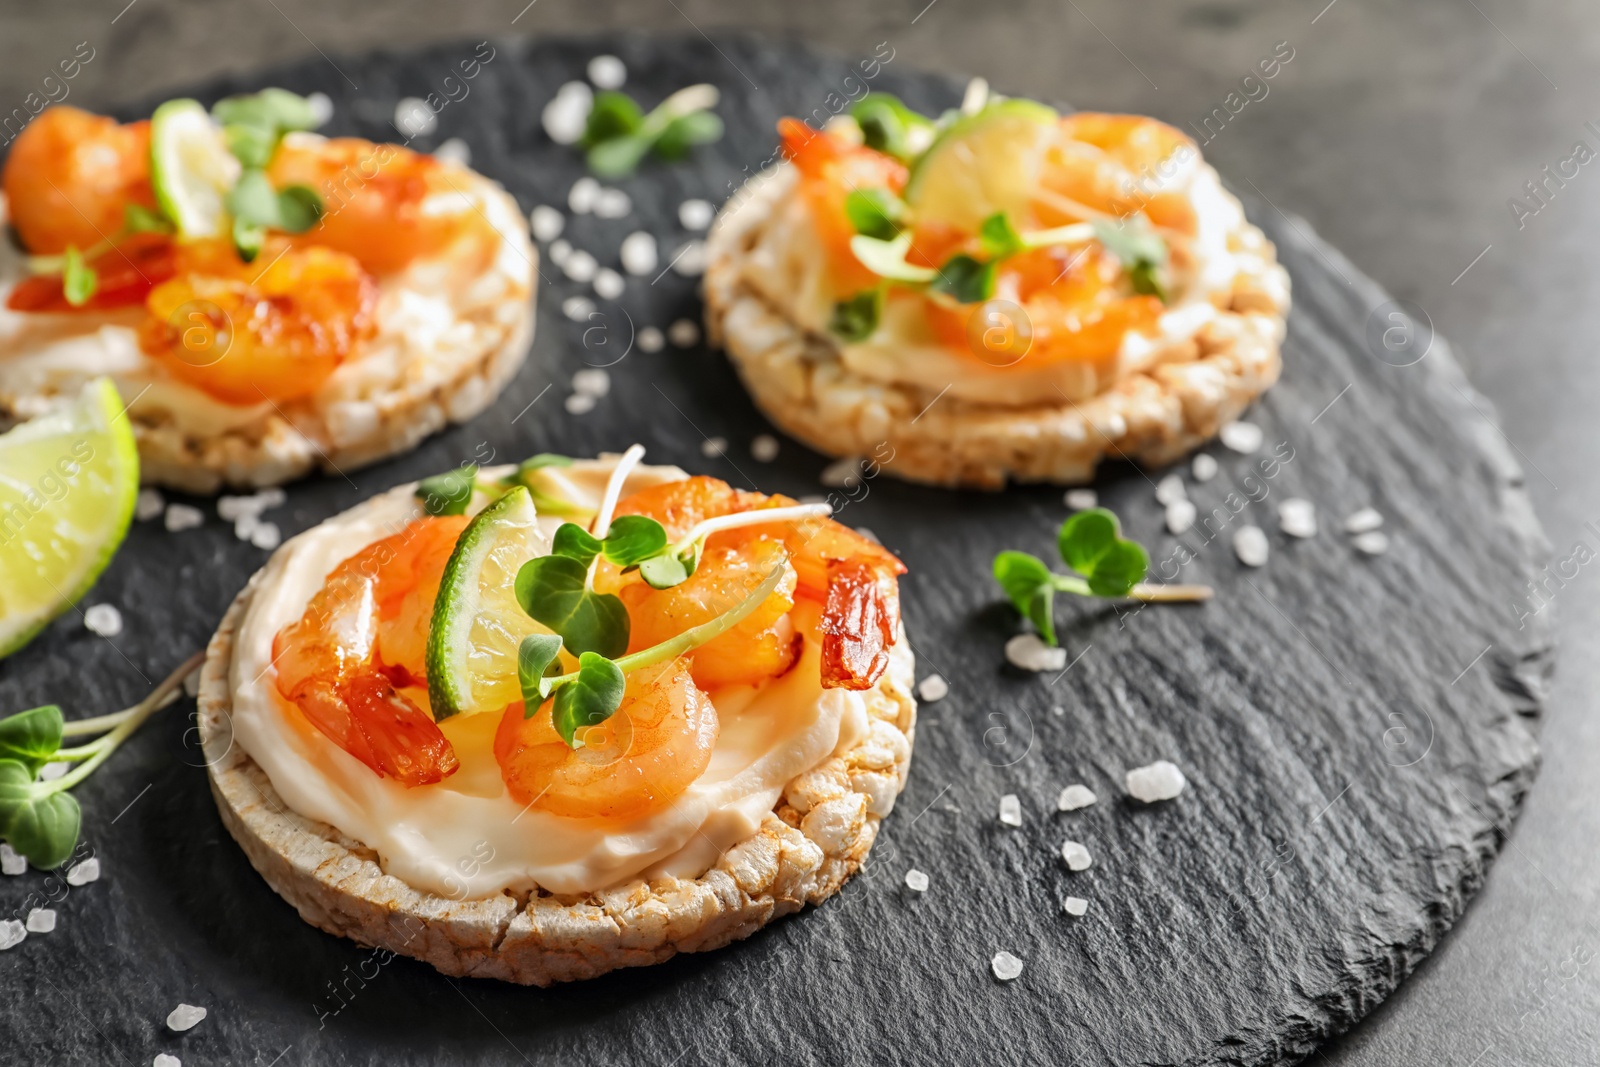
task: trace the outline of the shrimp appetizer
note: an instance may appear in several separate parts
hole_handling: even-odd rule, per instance
[[[584,462],[542,454],[516,467],[460,470],[379,496],[285,543],[237,598],[210,644],[200,686],[200,728],[213,791],[225,824],[270,885],[320,929],[429,962],[443,972],[546,985],[722,946],[836,891],[860,867],[906,780],[914,731],[913,657],[899,620],[899,559],[878,544],[827,517],[828,505],[801,505],[667,467],[639,466],[639,449]]]
[[[532,338],[534,253],[522,213],[501,186],[461,166],[395,145],[311,134],[319,117],[309,101],[281,89],[221,100],[209,112],[193,99],[165,102],[149,120],[125,124],[63,105],[46,109],[15,139],[0,175],[0,216],[15,240],[0,242],[0,424],[33,419],[98,375],[114,378],[136,432],[145,481],[195,492],[282,483],[316,469],[345,470],[409,448],[447,422],[467,420],[485,407],[520,366]]]
[[[782,162],[752,179],[726,205],[711,233],[705,288],[709,334],[723,344],[756,402],[777,425],[817,449],[838,456],[893,455],[884,468],[903,478],[943,485],[1000,488],[1009,480],[1085,483],[1105,456],[1162,465],[1205,442],[1277,379],[1289,285],[1271,247],[1187,136],[1151,118],[1091,113],[1060,114],[1035,102],[993,98],[976,82],[963,109],[933,123],[886,94],[872,93],[821,132],[791,118],[780,123]]]

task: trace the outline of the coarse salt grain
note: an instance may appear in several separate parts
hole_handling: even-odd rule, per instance
[[[178,532],[198,527],[203,525],[205,517],[203,512],[197,508],[189,505],[174,503],[167,506],[164,519],[165,528],[170,532]]]
[[[585,368],[573,373],[571,380],[571,387],[575,392],[596,397],[608,395],[611,385],[611,378],[609,372],[603,368]]]
[[[1088,901],[1082,898],[1069,896],[1064,900],[1063,909],[1069,916],[1080,917],[1086,913],[1088,905]]]
[[[622,275],[611,268],[602,268],[596,272],[593,284],[596,294],[607,300],[614,300],[622,295],[625,290],[626,284]]]
[[[287,500],[287,493],[282,487],[274,486],[259,490],[254,496],[263,510],[269,509],[283,505]]]
[[[570,257],[574,250],[572,245],[564,239],[557,239],[550,244],[549,251],[550,260],[560,268]]]
[[[530,214],[530,225],[532,234],[540,243],[549,243],[558,238],[564,230],[565,217],[559,210],[547,205],[538,205]]]
[[[828,464],[819,475],[819,479],[825,487],[842,489],[853,487],[860,482],[862,460],[858,457],[845,457]]]
[[[586,176],[577,180],[569,190],[568,199],[568,208],[576,214],[586,214],[591,213],[602,192],[602,188],[597,180],[592,177]]]
[[[697,344],[700,338],[700,329],[697,323],[689,319],[680,319],[670,325],[667,332],[667,337],[674,346],[681,348],[687,348]]]
[[[996,978],[1002,981],[1010,981],[1019,977],[1023,969],[1023,961],[1009,952],[1002,951],[995,954],[991,962],[992,969]]]
[[[165,508],[165,500],[160,490],[152,487],[140,488],[136,499],[135,516],[139,521],[148,521],[161,515]]]
[[[334,107],[330,97],[326,93],[314,92],[304,98],[314,127],[319,127],[325,124],[333,117]]]
[[[1249,422],[1235,421],[1223,425],[1219,432],[1219,438],[1224,446],[1234,451],[1244,454],[1254,453],[1262,446],[1264,433],[1259,426]]]
[[[469,166],[471,161],[471,148],[464,140],[458,137],[452,137],[441,143],[432,153],[435,158],[445,162],[464,167]]]
[[[564,405],[566,410],[572,415],[582,415],[590,412],[596,407],[596,398],[590,395],[581,393],[574,393],[565,398]]]
[[[929,886],[929,876],[923,871],[914,868],[907,871],[905,878],[905,885],[910,889],[918,893],[925,892]]]
[[[1061,847],[1061,855],[1070,871],[1081,871],[1089,868],[1093,862],[1092,857],[1085,845],[1075,841],[1065,841]]]
[[[638,333],[636,340],[641,351],[647,353],[655,353],[660,351],[664,348],[666,339],[664,333],[659,328],[651,326],[642,328]]]
[[[181,1003],[169,1013],[166,1019],[166,1024],[169,1029],[175,1032],[184,1032],[190,1030],[207,1017],[207,1008]]]
[[[598,262],[594,256],[586,251],[575,248],[560,265],[563,271],[570,279],[582,283],[588,283],[593,279],[598,270]]]
[[[8,876],[15,876],[23,874],[28,870],[28,864],[26,858],[16,851],[8,844],[0,843],[0,874]]]
[[[1125,786],[1129,795],[1145,803],[1151,803],[1174,799],[1183,791],[1186,781],[1180,769],[1170,761],[1160,760],[1151,764],[1128,771],[1125,777]]]
[[[771,435],[762,434],[752,439],[750,446],[750,455],[759,462],[771,462],[776,459],[780,448],[780,444],[777,438]]]
[[[1345,519],[1344,528],[1347,533],[1356,534],[1367,532],[1380,528],[1384,522],[1384,516],[1374,508],[1366,507],[1352,514]]]
[[[1209,481],[1217,475],[1219,467],[1218,462],[1212,455],[1206,453],[1199,453],[1194,456],[1191,466],[1191,475],[1196,482],[1204,483]]]
[[[1186,489],[1180,474],[1172,473],[1162,478],[1155,487],[1155,495],[1158,502],[1164,505],[1168,505],[1176,501],[1187,499]]]
[[[624,271],[633,276],[644,276],[654,272],[658,263],[658,250],[654,236],[648,232],[637,231],[624,238],[619,249],[619,258]]]
[[[1064,812],[1077,810],[1095,804],[1097,799],[1096,795],[1084,785],[1074,784],[1066,787],[1062,790],[1058,799],[1058,811]]]
[[[613,219],[626,217],[632,211],[632,202],[627,193],[619,189],[607,187],[601,190],[594,203],[593,212],[599,218]]]
[[[1263,529],[1254,525],[1247,525],[1236,531],[1233,538],[1233,546],[1237,557],[1244,565],[1252,567],[1260,567],[1265,565],[1269,556],[1269,544]]]
[[[28,913],[25,926],[29,933],[46,933],[53,932],[56,926],[57,914],[55,910],[43,908],[33,908]]]
[[[55,761],[46,764],[40,768],[39,777],[40,781],[52,781],[63,776],[72,768],[73,764],[67,761]]]
[[[580,322],[587,321],[596,310],[596,306],[592,300],[584,296],[573,296],[564,300],[561,306],[563,315],[571,321]]]
[[[1018,827],[1022,825],[1021,807],[1019,798],[1014,794],[1006,794],[1001,797],[999,807],[999,818],[1002,824],[1014,827]]]
[[[1352,544],[1360,551],[1368,555],[1379,555],[1384,553],[1388,550],[1390,543],[1388,536],[1380,530],[1374,530],[1359,534],[1352,538]]]
[[[251,533],[249,539],[252,546],[258,549],[269,551],[276,549],[281,543],[282,537],[280,529],[274,522],[259,522]]]
[[[179,1058],[166,1053],[161,1053],[156,1055],[152,1063],[152,1067],[183,1067]]]
[[[1086,488],[1075,488],[1067,491],[1064,496],[1064,502],[1068,508],[1078,511],[1090,509],[1096,507],[1098,503],[1097,493],[1094,489]]]
[[[1023,633],[1012,638],[1005,644],[1005,656],[1008,662],[1021,669],[1038,672],[1065,670],[1067,657],[1065,648],[1047,645],[1036,633]]]
[[[437,127],[437,115],[425,100],[414,97],[407,97],[401,99],[396,105],[393,118],[395,127],[409,140],[430,135]]]
[[[698,240],[692,240],[679,247],[675,252],[671,261],[672,269],[678,274],[685,277],[695,277],[703,274],[706,268],[707,259],[705,242]]]
[[[678,215],[680,223],[686,230],[697,231],[705,230],[712,222],[714,215],[714,206],[704,199],[689,199],[679,205]]]
[[[0,951],[11,949],[26,939],[27,932],[23,922],[16,920],[5,920],[0,922]]]
[[[78,887],[94,882],[100,877],[100,863],[97,857],[91,857],[76,864],[69,869],[66,876],[67,883],[71,886]]]
[[[249,541],[262,521],[258,515],[251,513],[240,516],[234,524],[234,533],[237,539],[244,541]]]
[[[932,703],[942,700],[948,695],[949,689],[948,683],[942,675],[932,674],[923,679],[917,686],[917,695],[924,703]]]
[[[1167,504],[1165,510],[1165,523],[1170,533],[1174,535],[1180,535],[1188,531],[1193,525],[1197,516],[1197,507],[1193,502],[1187,499],[1179,499]]]
[[[1305,498],[1290,498],[1279,502],[1278,509],[1280,527],[1285,534],[1296,538],[1307,539],[1314,537],[1318,531],[1314,504]]]
[[[575,81],[563,84],[554,97],[541,111],[541,124],[548,136],[557,144],[566,145],[574,144],[582,138],[587,126],[587,119],[593,103],[593,92],[587,84]]]
[[[615,55],[604,54],[592,58],[587,66],[587,73],[590,81],[598,88],[605,90],[618,90],[625,84],[627,74],[625,64]]]
[[[84,613],[83,619],[85,628],[91,632],[107,638],[116,636],[122,632],[123,620],[120,611],[111,604],[101,603],[89,607]]]
[[[727,439],[721,436],[708,438],[702,442],[701,450],[703,455],[708,458],[716,458],[725,454],[727,449]]]

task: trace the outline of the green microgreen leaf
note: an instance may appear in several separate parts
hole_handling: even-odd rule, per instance
[[[1097,220],[1093,224],[1095,238],[1119,259],[1129,276],[1135,291],[1167,300],[1167,293],[1162,275],[1168,260],[1168,249],[1161,237],[1155,232],[1142,214],[1137,214],[1120,221]]]
[[[471,502],[476,486],[477,466],[468,464],[441,474],[422,479],[418,484],[415,493],[427,514],[437,516],[464,514]]]
[[[277,226],[279,219],[279,202],[277,193],[263,169],[249,169],[242,172],[238,180],[225,198],[225,205],[234,218],[262,227]]]
[[[1051,645],[1058,644],[1053,622],[1054,576],[1044,562],[1031,554],[1009,550],[1000,553],[995,557],[993,568],[994,577],[1017,610],[1032,622],[1043,638]]]
[[[315,115],[307,98],[280,88],[271,87],[255,93],[239,95],[219,100],[212,108],[212,116],[222,126],[245,124],[275,129],[282,132],[313,129],[317,124]]]
[[[1003,259],[1022,251],[1027,247],[1023,237],[1011,223],[1006,213],[1002,211],[990,215],[980,224],[979,235],[980,245],[984,254],[993,260]]]
[[[63,734],[63,718],[58,705],[46,705],[8,716],[0,720],[0,759],[14,760],[24,765],[32,773],[36,773],[61,746]]]
[[[877,330],[883,310],[884,294],[881,287],[862,292],[836,303],[829,321],[829,331],[846,341],[857,342],[867,339]]]
[[[276,150],[280,135],[274,128],[250,123],[234,123],[223,126],[222,130],[229,152],[246,168],[265,168],[270,162]]]
[[[908,210],[907,205],[898,197],[886,189],[879,188],[853,189],[846,198],[844,207],[846,215],[855,231],[872,238],[888,241],[899,235]]]
[[[524,718],[529,718],[536,712],[544,698],[540,690],[540,682],[554,672],[559,675],[560,666],[558,657],[562,646],[562,638],[552,634],[532,634],[522,639],[518,651],[518,676],[524,703]]]
[[[325,203],[316,191],[305,185],[291,185],[278,192],[278,228],[289,233],[304,233],[317,225],[325,212]]]
[[[548,467],[570,467],[574,462],[572,458],[564,455],[551,453],[539,453],[520,462],[517,468],[518,475]]]
[[[637,102],[624,92],[604,91],[595,95],[580,144],[586,148],[591,148],[603,142],[616,138],[629,136],[637,132],[644,124],[645,114]]]
[[[692,571],[681,558],[669,553],[664,553],[642,561],[639,565],[639,573],[647,584],[656,589],[664,589],[671,588],[687,580]]]
[[[881,277],[893,280],[916,283],[932,282],[940,273],[930,267],[911,264],[906,259],[911,247],[912,234],[907,231],[888,241],[882,240],[859,234],[852,237],[850,243],[851,251],[860,262]]]
[[[1093,508],[1076,513],[1064,522],[1058,534],[1058,549],[1064,562],[1086,580],[1092,595],[1111,598],[1126,596],[1145,576],[1148,566],[1148,556],[1144,549],[1134,542],[1121,537],[1119,524],[1114,514],[1105,508]]]
[[[931,291],[947,294],[962,304],[979,303],[994,296],[996,269],[993,261],[982,261],[963,253],[958,253],[945,262],[928,286]]]
[[[633,99],[621,92],[601,92],[595,98],[580,145],[587,150],[586,159],[589,169],[600,177],[619,178],[632,174],[652,149],[664,160],[680,159],[695,145],[714,142],[723,136],[723,122],[708,109],[717,102],[717,91],[709,85],[696,85],[677,91],[646,115]]]
[[[84,305],[96,292],[98,285],[98,276],[96,271],[87,264],[81,252],[74,246],[69,246],[65,251],[62,274],[63,284],[63,294],[68,304],[75,307]]]
[[[142,233],[146,232],[170,234],[176,229],[173,225],[158,209],[151,209],[135,203],[128,203],[124,210],[124,229],[130,233]]]
[[[622,669],[611,659],[589,651],[579,655],[579,669],[575,679],[557,689],[552,714],[552,724],[569,746],[575,748],[582,747],[575,736],[579,730],[604,722],[619,708],[626,691],[626,678]]]
[[[545,468],[556,468],[572,466],[573,460],[569,457],[551,453],[540,453],[521,462],[516,470],[501,480],[501,486],[508,487],[520,485],[530,489],[538,514],[556,516],[586,516],[594,514],[590,509],[547,493],[537,485],[536,472]]]
[[[721,139],[725,131],[723,121],[715,113],[708,111],[696,111],[679,117],[671,121],[654,144],[655,153],[663,159],[670,161],[681,160],[694,146],[714,143]]]
[[[241,218],[234,218],[231,228],[231,237],[237,253],[243,262],[250,263],[258,257],[265,243],[266,231],[264,227]]]
[[[604,546],[603,542],[575,523],[568,522],[562,524],[557,530],[552,541],[552,554],[566,557],[576,560],[586,568],[602,550]]]
[[[567,650],[574,654],[593,652],[612,659],[627,650],[631,622],[623,602],[614,595],[597,593],[587,587],[588,563],[568,555],[552,554],[531,559],[520,568],[515,583],[516,598],[528,615],[561,637]]]
[[[852,106],[851,114],[861,128],[865,145],[908,163],[933,140],[934,125],[929,119],[912,110],[896,97],[888,93],[872,92]]]
[[[603,543],[603,553],[611,563],[626,568],[642,565],[644,561],[661,553],[668,545],[667,533],[661,523],[650,517],[638,515],[622,515],[613,520]]]
[[[81,823],[81,810],[75,798],[63,791],[55,791],[34,782],[34,775],[24,764],[15,760],[0,760],[0,835],[35,867],[46,871],[58,866],[70,856],[77,841]]]

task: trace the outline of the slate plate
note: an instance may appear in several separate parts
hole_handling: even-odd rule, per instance
[[[723,951],[550,991],[444,978],[409,959],[390,960],[306,926],[255,875],[214,814],[187,701],[164,714],[78,792],[103,878],[80,890],[38,873],[0,881],[0,915],[55,900],[60,925],[0,957],[8,1062],[145,1063],[164,1050],[190,1064],[404,1064],[556,1062],[869,1062],[1290,1063],[1367,1012],[1415,967],[1461,913],[1507,831],[1537,766],[1533,729],[1552,651],[1547,612],[1518,625],[1543,540],[1487,403],[1471,391],[1445,345],[1296,219],[1251,202],[1294,278],[1285,378],[1251,416],[1267,433],[1259,456],[1216,452],[1223,473],[1189,491],[1212,526],[1169,538],[1146,473],[1109,470],[1098,488],[1157,561],[1189,559],[1182,576],[1217,585],[1211,605],[1126,611],[1077,601],[1059,612],[1073,666],[1060,677],[1025,676],[1004,665],[1000,648],[1019,623],[996,599],[987,565],[1004,546],[1048,552],[1064,507],[1056,489],[960,495],[874,479],[842,515],[875,531],[911,565],[904,605],[921,666],[951,679],[951,696],[923,710],[911,782],[863,874],[836,900]],[[724,89],[728,138],[685,167],[654,167],[627,183],[634,218],[572,220],[566,236],[610,264],[625,233],[648,228],[669,253],[685,238],[675,207],[691,195],[719,201],[772,154],[777,116],[831,109],[870,81],[934,112],[959,100],[958,81],[863,62],[738,37],[500,41],[474,80],[459,79],[473,42],[401,56],[311,61],[196,91],[203,98],[267,84],[327,92],[337,105],[332,131],[384,138],[400,96],[452,95],[424,149],[455,136],[526,205],[563,202],[581,163],[539,132],[538,110],[599,51],[626,59],[630,87],[648,101],[703,78]],[[561,300],[584,292],[545,263],[539,335],[530,364],[489,413],[390,464],[295,486],[273,518],[292,534],[392,484],[470,460],[511,459],[547,449],[582,455],[643,440],[652,459],[795,495],[816,491],[823,459],[789,442],[770,466],[751,460],[746,443],[766,429],[721,356],[701,347],[648,354],[628,345],[635,328],[699,316],[694,282],[669,271],[579,324],[560,316]],[[90,636],[72,614],[0,668],[0,707],[59,701],[77,716],[123,707],[203,641],[263,553],[237,540],[212,512],[205,528],[176,535],[142,524],[88,601],[119,604],[130,624],[113,642]],[[1165,756],[1182,766],[1191,784],[1178,801],[1145,809],[1121,797],[1124,770]],[[1363,558],[1337,528],[1341,517],[1370,504],[1387,516],[1388,555]],[[588,416],[563,411],[572,371],[611,364],[613,389]],[[1324,528],[1314,541],[1289,541],[1276,532],[1276,503],[1296,495],[1316,501]],[[1264,570],[1243,570],[1230,551],[1232,532],[1251,521],[1270,531],[1274,555]],[[1056,814],[1058,789],[1081,780],[1102,797],[1095,808]],[[162,1025],[180,1000],[207,1006],[211,1016],[181,1037]],[[1057,853],[1068,837],[1088,844],[1095,866],[1071,875]],[[989,959],[1003,949],[1027,961],[1018,981],[997,983]],[[1021,797],[1025,825],[1008,829],[995,816],[1002,793]],[[902,886],[911,866],[930,873],[925,895]],[[1067,894],[1090,900],[1081,920],[1061,914]],[[705,457],[708,436],[731,441],[726,459]]]

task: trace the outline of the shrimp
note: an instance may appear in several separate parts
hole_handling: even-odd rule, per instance
[[[827,253],[837,286],[843,293],[874,287],[878,279],[854,256],[849,243],[856,232],[845,212],[845,203],[851,191],[883,187],[898,196],[907,183],[907,167],[887,155],[846,142],[830,134],[818,132],[796,119],[783,119],[779,124],[783,154],[792,162],[801,177],[801,187]]]
[[[140,334],[140,347],[180,379],[229,404],[287,401],[313,393],[356,348],[376,333],[377,284],[353,257],[323,247],[295,248],[270,241],[257,264],[243,264],[226,243],[207,241],[181,246],[176,275],[151,290]]]
[[[1102,215],[1125,218],[1142,210],[1155,225],[1193,236],[1198,222],[1192,205],[1183,191],[1166,188],[1168,174],[1177,174],[1178,155],[1186,149],[1191,156],[1198,153],[1191,139],[1171,126],[1143,116],[1081,112],[1060,119],[1060,135],[1049,152],[1041,174],[1041,190],[1032,205],[1042,225],[1053,226]]]
[[[125,210],[130,203],[153,209],[156,202],[150,180],[150,134],[148,120],[125,125],[72,107],[54,106],[45,110],[16,137],[0,177],[9,206],[10,221],[26,248],[35,255],[58,255],[71,246],[84,250],[105,242],[123,230]]]
[[[798,651],[788,615],[796,596],[822,602],[822,682],[825,687],[861,690],[874,686],[888,665],[888,650],[899,634],[898,576],[905,566],[889,551],[831,519],[804,522],[759,524],[713,533],[707,540],[700,567],[688,582],[666,590],[653,590],[632,574],[619,594],[629,606],[635,629],[646,629],[645,643],[664,640],[733,606],[777,564],[781,554],[795,573],[792,585],[787,576],[756,612],[738,626],[692,652],[695,680],[702,685],[753,684],[789,670]],[[740,491],[717,479],[702,476],[652,487],[619,501],[617,514],[642,514],[658,519],[673,538],[685,537],[697,523],[716,516],[795,504],[789,497]]]
[[[495,736],[494,751],[509,793],[516,802],[561,817],[627,819],[656,813],[684,793],[709,765],[719,732],[718,715],[708,695],[695,684],[686,658],[680,658],[630,673],[622,703],[610,719],[579,730],[580,748],[571,748],[556,731],[547,710],[525,718],[523,703],[514,703],[506,708]]]
[[[88,264],[98,278],[96,288],[88,300],[79,305],[72,305],[66,300],[63,275],[34,275],[23,279],[11,290],[6,306],[12,311],[62,313],[111,311],[117,309],[142,307],[155,286],[172,278],[177,270],[177,248],[167,236],[153,233],[139,233],[125,236],[89,259]]]
[[[297,706],[313,726],[381,777],[391,777],[409,787],[435,783],[456,772],[460,762],[426,707],[425,656],[428,623],[443,571],[467,517],[421,517],[398,533],[374,543],[338,565],[310,601],[301,618],[284,626],[275,636],[272,651],[278,693]]]

